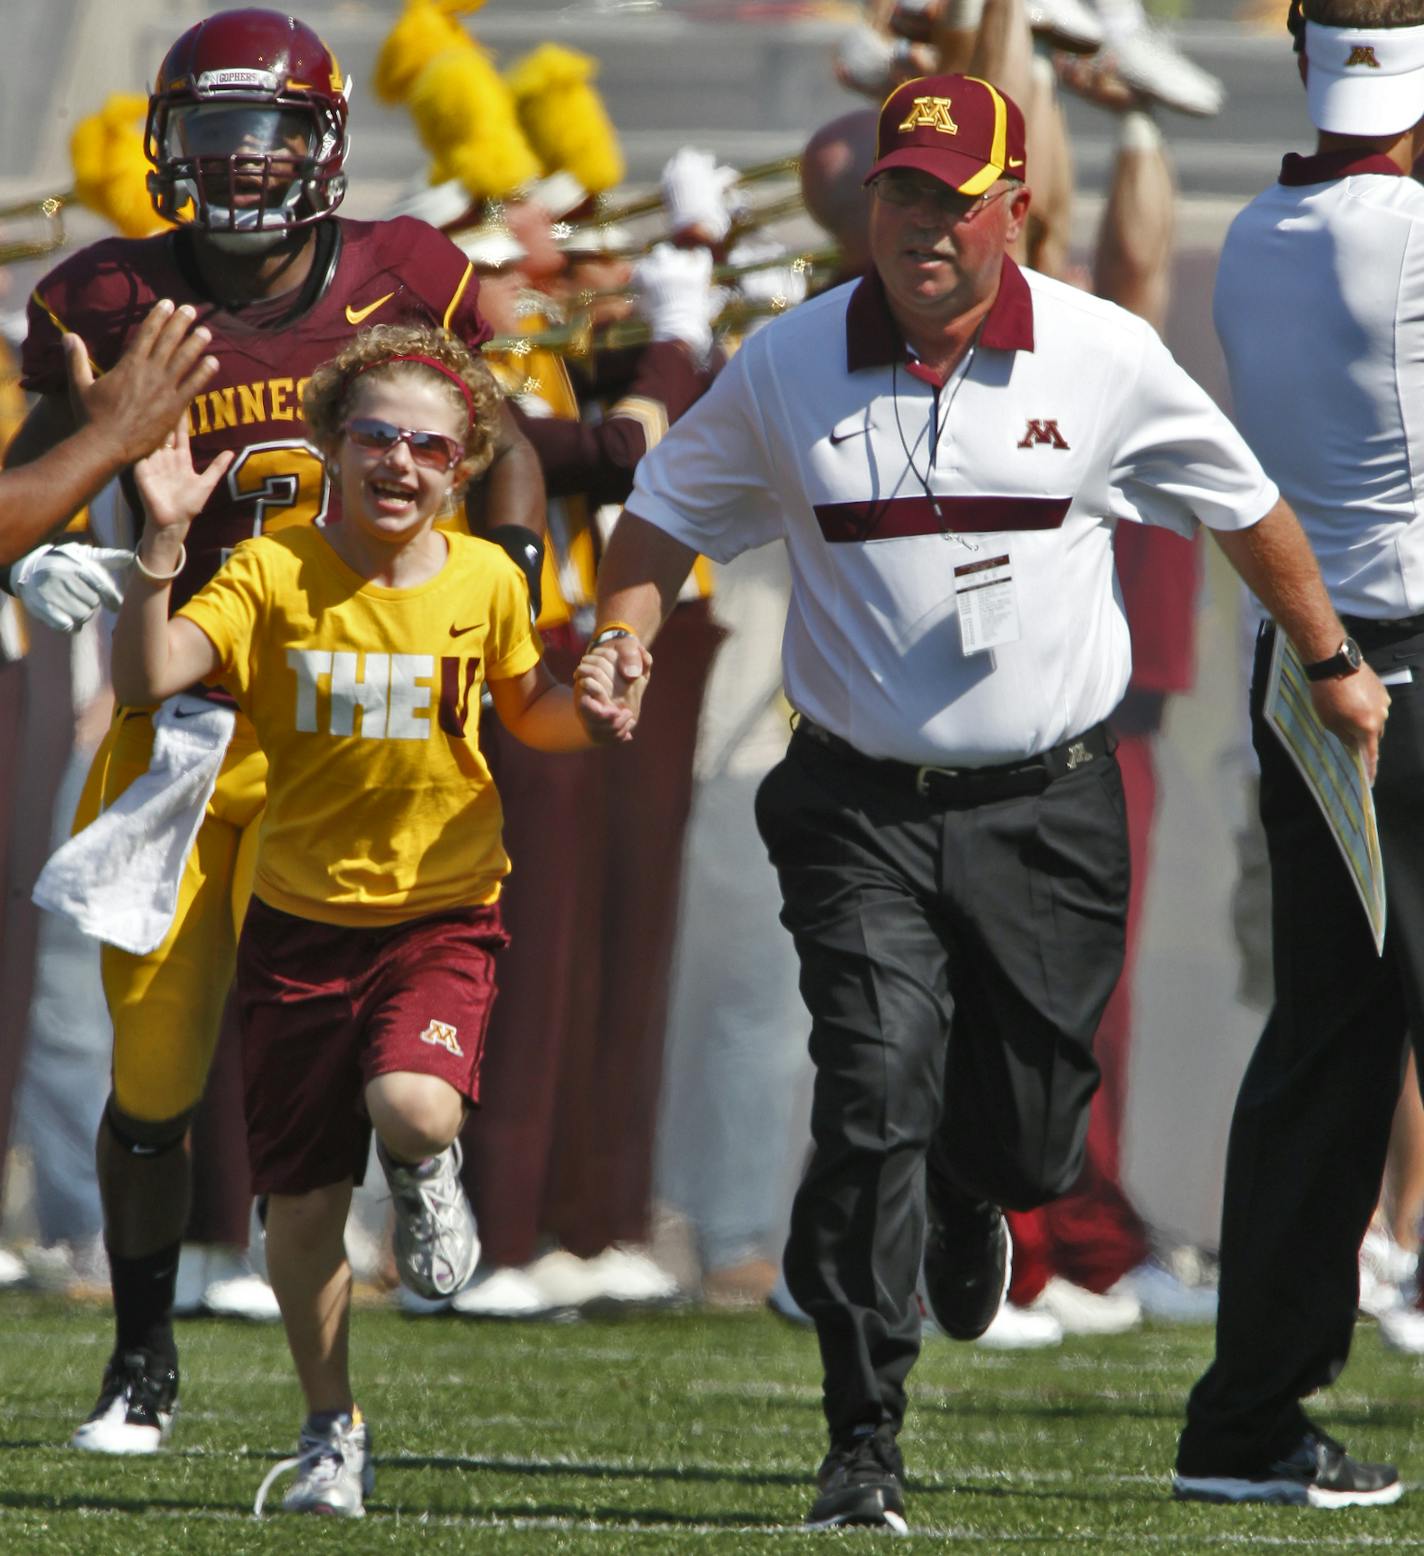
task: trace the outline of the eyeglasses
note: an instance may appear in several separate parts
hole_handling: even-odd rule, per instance
[[[989,205],[1005,194],[1020,186],[1010,181],[977,197],[968,197],[937,180],[906,170],[892,169],[881,174],[870,184],[877,197],[894,206],[905,208],[928,203],[937,214],[957,222],[971,221]]]
[[[388,453],[400,442],[405,443],[415,464],[444,472],[453,469],[463,457],[464,447],[455,439],[436,432],[402,428],[382,419],[370,418],[355,418],[344,423],[343,432],[357,447],[382,454]]]

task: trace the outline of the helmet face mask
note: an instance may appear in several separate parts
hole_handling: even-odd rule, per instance
[[[189,30],[169,50],[150,100],[145,151],[153,168],[147,183],[157,212],[210,234],[226,249],[265,251],[289,232],[323,219],[337,208],[345,192],[344,160],[348,149],[346,84],[335,61],[314,33],[292,18],[274,12],[249,10],[221,13]]]

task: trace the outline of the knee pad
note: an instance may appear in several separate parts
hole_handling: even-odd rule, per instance
[[[111,1095],[105,1107],[104,1122],[112,1140],[125,1153],[141,1159],[152,1159],[166,1155],[183,1144],[189,1124],[189,1115],[185,1113],[176,1119],[135,1126],[136,1122],[121,1117]]]

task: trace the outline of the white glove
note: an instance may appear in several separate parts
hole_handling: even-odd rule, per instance
[[[735,168],[717,165],[715,154],[685,146],[675,153],[664,166],[661,177],[660,193],[671,231],[676,233],[695,226],[705,230],[713,241],[721,241],[730,229],[732,218],[727,197],[740,176]]]
[[[56,630],[73,634],[102,607],[117,611],[123,601],[123,581],[133,561],[132,552],[74,542],[67,542],[30,552],[11,570],[10,589],[33,619]]]
[[[785,246],[770,239],[747,239],[733,247],[728,256],[728,264],[738,268],[764,261],[766,267],[746,272],[737,279],[737,289],[743,300],[756,305],[772,305],[779,310],[791,307],[805,300],[808,288],[806,269],[794,269]]]
[[[654,340],[676,339],[685,342],[699,359],[705,358],[712,345],[713,290],[711,285],[713,264],[710,252],[704,247],[681,249],[663,242],[638,261],[633,270],[634,303],[640,315],[650,323]]]
[[[848,89],[878,100],[889,93],[905,69],[910,46],[906,40],[893,40],[863,24],[847,34],[839,46],[835,57],[834,72],[839,82]]]

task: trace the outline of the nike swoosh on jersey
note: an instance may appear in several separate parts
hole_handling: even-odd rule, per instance
[[[353,325],[357,325],[378,309],[396,294],[393,290],[368,305],[358,309],[348,303],[345,308],[345,315],[347,322]]]
[[[1010,168],[1017,168],[1023,166],[1023,159],[1015,159],[1011,157],[1007,159],[1007,166]]]
[[[461,628],[457,628],[452,624],[449,629],[449,633],[452,638],[457,638],[485,625],[485,623],[477,623]]]

